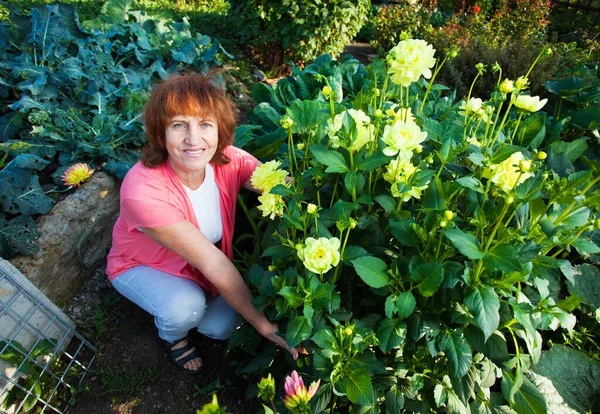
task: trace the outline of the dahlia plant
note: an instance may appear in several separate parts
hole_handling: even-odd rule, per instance
[[[386,412],[417,411],[542,413],[549,410],[548,390],[537,390],[538,370],[550,345],[573,333],[580,319],[593,318],[599,298],[586,294],[583,281],[598,285],[597,269],[581,262],[597,261],[600,194],[600,164],[587,157],[587,137],[570,142],[559,139],[565,122],[555,122],[543,112],[545,100],[529,96],[526,75],[518,80],[503,79],[497,66],[498,84],[491,97],[468,96],[457,102],[447,87],[432,83],[443,62],[434,58],[433,49],[423,41],[403,40],[390,53],[385,62],[375,62],[366,68],[354,60],[333,61],[324,57],[271,89],[261,86],[253,95],[263,99],[254,112],[255,125],[238,129],[238,144],[277,161],[256,171],[253,183],[267,183],[262,194],[278,198],[276,204],[259,197],[259,213],[249,213],[258,240],[253,257],[247,257],[248,278],[257,292],[256,305],[278,323],[290,347],[302,345],[311,352],[299,359],[304,374],[321,379],[319,393],[310,401],[313,412],[377,412],[385,405]],[[272,364],[275,351],[263,351],[245,372]],[[251,332],[243,329],[233,341],[254,343],[238,336]],[[557,404],[564,408],[573,401],[565,396]]]

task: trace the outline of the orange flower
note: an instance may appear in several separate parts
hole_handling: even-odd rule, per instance
[[[67,169],[64,173],[61,178],[63,182],[66,186],[73,186],[77,187],[84,181],[90,177],[95,172],[87,164],[79,163],[73,165]]]
[[[473,11],[474,13],[478,13],[482,10],[481,9],[478,5],[474,5],[476,6],[473,6]]]

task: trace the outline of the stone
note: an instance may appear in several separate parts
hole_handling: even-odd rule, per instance
[[[40,217],[37,221],[37,230],[42,234],[37,241],[39,249],[32,257],[20,256],[9,261],[52,301],[60,306],[69,300],[83,284],[87,276],[92,274],[97,267],[104,261],[110,247],[113,227],[119,212],[119,196],[120,182],[115,178],[103,172],[97,172],[79,188],[55,205],[49,214]]]

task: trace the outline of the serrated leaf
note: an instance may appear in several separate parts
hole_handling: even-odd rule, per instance
[[[489,268],[501,270],[508,273],[513,272],[518,272],[522,270],[521,264],[519,260],[519,256],[515,248],[508,244],[498,244],[491,248],[486,254],[484,258],[484,264]]]
[[[419,293],[425,297],[432,296],[439,288],[443,280],[443,269],[442,265],[434,263],[425,263],[416,267],[412,272],[410,276],[413,283],[415,283]]]
[[[510,407],[520,414],[543,414],[547,413],[547,405],[542,395],[536,388],[527,378],[523,378],[523,382],[520,388],[514,395],[514,403],[509,403]],[[515,375],[504,370],[501,384],[502,392],[507,400],[510,400],[509,395],[516,381]]]
[[[399,319],[395,318],[391,319],[386,317],[380,324],[376,334],[380,342],[379,346],[384,353],[401,345],[406,340],[406,324]]]
[[[356,404],[363,405],[370,405],[374,404],[375,397],[371,381],[370,376],[366,371],[358,369],[356,370],[352,370],[349,374],[344,376],[342,380],[344,386],[344,390],[349,400]]]
[[[301,316],[293,317],[288,324],[286,333],[285,337],[289,347],[293,347],[299,344],[303,341],[309,338],[312,332],[312,328],[310,324],[305,317]]]
[[[369,286],[375,288],[381,288],[389,284],[389,278],[386,272],[387,270],[387,266],[385,262],[378,258],[370,256],[365,256],[351,261],[357,273],[363,281],[365,283]]]
[[[396,313],[399,319],[403,320],[409,317],[413,312],[416,306],[416,300],[414,296],[411,291],[407,291],[400,294],[396,300],[396,306],[395,304]]]
[[[392,414],[400,414],[404,406],[405,401],[402,392],[394,384],[386,393],[385,404],[387,413]]]
[[[455,331],[451,332],[443,332],[439,337],[439,349],[445,352],[446,355],[450,364],[452,375],[456,377],[462,377],[468,373],[472,363],[472,354],[470,346],[462,336],[458,332]]]
[[[594,265],[588,264],[574,266],[573,278],[572,282],[568,281],[567,286],[570,294],[575,294],[579,295],[583,298],[582,302],[594,310],[600,307],[600,271]]]
[[[499,312],[500,306],[499,298],[492,287],[485,285],[471,286],[467,289],[467,294],[464,300],[465,304],[474,316],[478,327],[483,331],[486,341],[499,326],[500,316]]]
[[[310,150],[317,161],[322,164],[327,166],[326,172],[337,173],[343,173],[349,171],[349,167],[348,167],[344,158],[339,152],[329,151],[325,147],[321,146],[311,146]]]
[[[469,233],[465,233],[457,228],[444,230],[444,234],[461,253],[470,259],[474,260],[478,259],[482,259],[485,255],[481,250],[481,246],[479,242],[475,236]]]

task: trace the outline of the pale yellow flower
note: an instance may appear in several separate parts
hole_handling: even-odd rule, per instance
[[[310,237],[305,240],[304,246],[298,250],[297,255],[303,262],[305,267],[314,273],[321,274],[326,272],[339,263],[340,259],[340,254],[339,250],[340,246],[340,241],[338,238],[334,237],[330,239],[323,237],[316,239]]]
[[[358,136],[348,147],[353,151],[357,151],[370,141],[374,140],[374,126],[370,122],[370,117],[361,110],[349,109],[346,111],[337,115],[333,118],[328,120],[328,124],[327,133],[330,139],[330,145],[334,148],[339,148],[342,144],[338,135],[338,131],[342,128],[343,121],[345,113],[348,113],[353,119],[356,125],[358,132]]]
[[[487,123],[492,123],[488,116],[488,112],[492,108],[485,103],[479,98],[470,98],[468,102],[462,102],[459,108],[459,115],[463,116],[468,115],[473,116],[477,118],[482,120]]]
[[[382,139],[387,146],[383,151],[384,155],[393,156],[400,152],[401,156],[410,158],[411,153],[422,149],[421,143],[427,139],[427,132],[421,130],[417,124],[413,122],[404,122],[397,119],[393,124],[385,126]]]
[[[386,172],[383,177],[388,182],[391,184],[391,190],[393,197],[397,198],[401,197],[404,203],[412,198],[420,199],[422,192],[429,186],[427,185],[420,187],[412,186],[410,190],[402,192],[399,192],[398,188],[398,184],[407,184],[411,178],[419,169],[411,163],[409,158],[398,157],[397,159],[391,161],[386,167]]]
[[[281,164],[281,162],[273,160],[265,163],[255,169],[250,179],[252,186],[263,193],[268,193],[271,189],[277,185],[282,184],[286,185],[285,177],[289,174],[287,171],[278,169]]]
[[[531,112],[537,112],[547,103],[548,99],[544,99],[540,100],[539,96],[520,95],[515,99],[513,104],[518,108],[524,110]]]
[[[499,90],[500,88],[500,92],[507,94],[513,92],[515,86],[513,81],[506,78],[500,85]]]
[[[87,164],[82,163],[78,163],[73,165],[66,170],[63,174],[61,179],[64,184],[68,186],[73,186],[77,187],[87,179],[91,177],[94,172]]]
[[[508,193],[528,179],[534,175],[529,172],[522,172],[520,166],[524,158],[523,154],[519,151],[519,152],[514,153],[507,159],[499,164],[493,164],[483,172],[483,177],[487,178],[495,184],[499,188]]]
[[[436,60],[434,57],[435,49],[424,40],[409,39],[398,42],[398,45],[391,49],[387,56],[388,72],[391,76],[391,80],[396,84],[403,86],[409,86],[412,82],[416,82],[422,76],[428,79],[432,76],[431,68],[435,65]]]
[[[311,203],[310,202],[307,206],[307,213],[309,214],[313,214],[317,212],[317,206],[315,204]]]
[[[258,197],[258,201],[261,203],[257,208],[262,212],[262,216],[265,217],[269,216],[272,221],[276,216],[282,217],[285,204],[283,199],[281,196],[267,193],[262,195]]]

